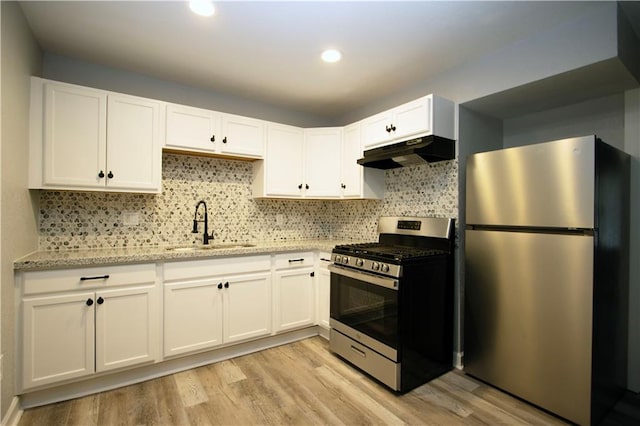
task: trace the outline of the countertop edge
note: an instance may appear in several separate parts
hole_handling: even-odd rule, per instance
[[[343,243],[352,243],[352,241],[336,240],[302,240],[296,241],[255,243],[250,247],[241,247],[214,249],[198,249],[191,251],[172,251],[172,247],[165,246],[155,247],[73,250],[49,251],[38,251],[20,258],[13,262],[14,272],[24,271],[86,267],[105,265],[146,263],[153,262],[182,261],[206,259],[224,257],[281,253],[294,251],[309,250],[330,252],[335,245]]]

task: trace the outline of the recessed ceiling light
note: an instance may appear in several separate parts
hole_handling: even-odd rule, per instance
[[[202,16],[212,16],[215,12],[215,8],[212,1],[206,0],[190,0],[189,5],[190,9],[195,13]]]
[[[341,59],[342,55],[340,51],[333,49],[328,49],[323,52],[321,56],[322,60],[329,63],[333,63],[337,62]]]

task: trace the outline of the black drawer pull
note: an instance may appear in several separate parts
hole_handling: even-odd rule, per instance
[[[96,280],[104,279],[108,279],[110,277],[107,273],[107,275],[98,276],[88,277],[84,277],[84,276],[80,278],[81,281]]]
[[[330,259],[324,258],[320,258],[321,261],[329,262],[332,260]]]
[[[288,261],[289,263],[304,262],[305,259],[303,258],[299,258],[301,259],[289,259]]]
[[[92,306],[94,302],[90,297],[88,300],[87,298],[86,305],[88,306]]]
[[[101,297],[100,296],[97,300],[97,305],[98,303],[100,305],[104,303],[104,299]]]

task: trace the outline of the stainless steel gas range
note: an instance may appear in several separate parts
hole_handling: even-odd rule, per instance
[[[453,260],[454,220],[445,218],[381,217],[378,224],[378,242],[336,246],[332,252],[330,315],[330,350],[397,392],[406,392],[450,370],[453,365]]]

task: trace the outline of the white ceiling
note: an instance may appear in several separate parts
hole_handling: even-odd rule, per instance
[[[557,2],[413,1],[409,2],[387,1],[368,2],[325,1],[319,2],[231,1],[217,2],[215,15],[209,19],[194,15],[184,1],[106,1],[49,1],[41,2],[30,1],[20,3],[32,30],[43,50],[99,64],[144,74],[161,79],[328,117],[337,116],[419,83],[447,70],[579,15],[587,8],[595,6],[593,2]],[[324,64],[318,56],[327,46],[343,51],[343,60],[336,64]]]

